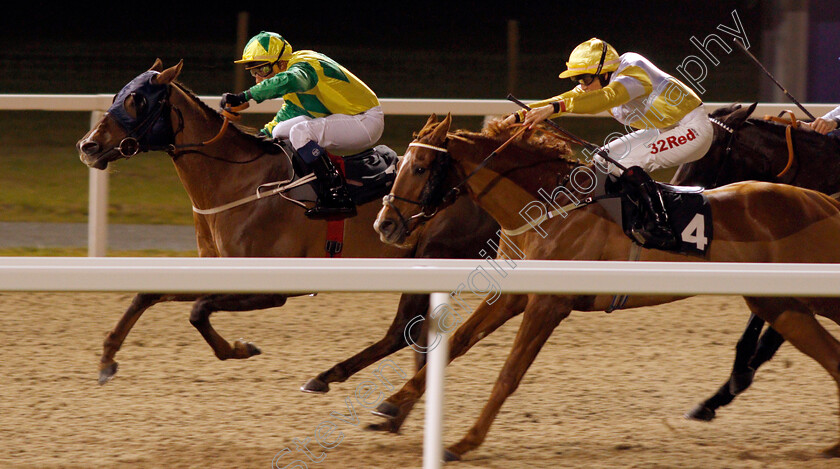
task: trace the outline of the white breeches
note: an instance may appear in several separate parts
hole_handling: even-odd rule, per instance
[[[299,116],[279,123],[273,130],[272,134],[274,138],[288,139],[294,148],[299,149],[311,140],[332,153],[341,154],[353,154],[372,147],[381,138],[384,128],[384,114],[379,106],[377,106],[357,115],[335,114],[319,118],[312,118],[305,116]]]
[[[666,129],[643,129],[609,140],[604,147],[608,150],[610,156],[626,167],[639,166],[649,173],[655,170],[673,167],[699,159],[707,153],[713,140],[713,128],[704,106],[702,105],[689,113],[675,125]],[[609,171],[617,176],[621,172],[615,165],[609,164]],[[603,168],[606,162],[599,156],[595,156],[594,161]]]

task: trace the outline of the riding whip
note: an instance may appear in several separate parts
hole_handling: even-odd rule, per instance
[[[799,103],[769,72],[751,52],[750,53],[743,43],[734,37],[733,42],[771,79],[793,103],[797,105],[805,114],[813,120],[817,119]]]
[[[578,137],[563,129],[556,123],[546,118],[545,122],[570,140],[599,155],[625,172],[626,167],[611,158],[606,150]],[[515,103],[526,110],[531,110],[531,107],[518,99],[511,94],[508,94],[507,99]]]

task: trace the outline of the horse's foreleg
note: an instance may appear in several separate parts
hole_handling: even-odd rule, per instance
[[[127,309],[112,331],[109,332],[103,344],[103,353],[100,360],[99,369],[99,383],[104,384],[111,380],[117,371],[118,365],[114,358],[132,328],[145,310],[157,303],[168,301],[193,301],[197,295],[170,295],[142,293],[136,295]]]
[[[746,390],[752,383],[755,372],[760,366],[771,359],[784,341],[783,337],[770,326],[762,335],[761,330],[765,321],[752,313],[748,324],[736,346],[736,354],[731,375],[713,396],[696,406],[686,414],[686,418],[704,421],[710,421],[715,418],[717,409],[727,405],[733,401],[735,396]]]
[[[731,374],[727,380],[714,395],[685,414],[686,418],[704,421],[710,421],[715,418],[716,409],[730,403],[735,396],[731,389],[731,384],[737,380],[743,382],[748,373],[751,377],[754,371],[749,368],[750,360],[754,355],[761,331],[766,321],[751,313],[747,326],[738,341],[735,348],[736,353]]]
[[[190,322],[201,334],[220,360],[233,359],[244,359],[261,353],[260,349],[254,344],[241,340],[237,340],[231,344],[219,334],[212,326],[209,320],[210,315],[216,311],[249,311],[282,306],[286,301],[288,295],[274,294],[219,294],[200,297],[194,304],[190,316]]]
[[[492,304],[483,301],[471,316],[453,333],[449,341],[449,362],[464,354],[476,343],[488,335],[523,310],[525,297],[521,295],[516,296],[504,295]],[[388,398],[377,407],[373,414],[391,419],[404,419],[425,391],[426,373],[426,368],[422,367],[399,391]]]
[[[329,383],[343,382],[356,373],[383,358],[407,346],[405,335],[408,331],[415,343],[422,345],[419,339],[423,336],[419,332],[422,328],[418,326],[406,331],[407,326],[418,316],[427,317],[429,305],[429,294],[402,294],[396,316],[383,338],[351,357],[335,365],[315,378],[311,379],[300,389],[305,392],[320,393],[329,392]]]
[[[570,309],[558,306],[556,301],[539,301],[527,307],[510,353],[493,388],[489,399],[476,422],[459,442],[449,447],[445,452],[446,461],[460,460],[463,454],[476,448],[484,441],[491,425],[504,402],[517,388],[526,372],[557,325],[570,313]]]

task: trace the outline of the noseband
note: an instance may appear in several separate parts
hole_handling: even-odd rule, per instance
[[[188,152],[201,154],[210,158],[233,164],[246,164],[261,158],[261,154],[249,160],[237,161],[207,154],[194,149],[211,144],[219,140],[228,128],[231,121],[237,121],[241,118],[237,111],[242,109],[221,110],[224,121],[218,134],[209,140],[197,143],[175,144],[175,136],[184,130],[184,121],[181,111],[170,103],[171,84],[155,84],[151,81],[160,72],[148,71],[137,77],[124,87],[114,98],[114,102],[108,110],[108,114],[126,131],[127,135],[115,146],[103,153],[103,157],[117,153],[127,159],[141,152],[154,151],[166,151],[174,158]],[[132,117],[125,109],[125,101],[130,96],[151,104],[143,119]],[[170,116],[173,110],[179,121],[177,129],[173,130]]]
[[[405,236],[409,236],[415,228],[427,220],[435,216],[441,206],[448,205],[460,192],[457,187],[447,190],[444,194],[442,187],[443,182],[451,167],[451,156],[445,147],[440,147],[418,142],[412,142],[407,146],[414,147],[427,148],[441,153],[440,157],[435,159],[435,165],[421,196],[423,200],[414,200],[391,194],[384,196],[382,201],[383,205],[395,211],[405,231]],[[392,202],[397,200],[422,207],[420,212],[407,218],[400,211]],[[413,226],[409,223],[417,221]]]
[[[127,136],[121,140],[119,144],[104,153],[108,155],[116,152],[126,159],[143,151],[162,149],[173,139],[171,127],[168,118],[168,111],[169,87],[151,82],[160,72],[147,71],[134,79],[115,96],[114,101],[108,110],[108,114],[121,127],[126,131]],[[148,103],[144,110],[145,115],[142,119],[129,115],[125,108],[125,100],[129,97],[133,97],[136,102],[139,98]]]

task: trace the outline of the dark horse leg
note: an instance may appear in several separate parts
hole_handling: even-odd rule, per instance
[[[194,304],[190,316],[190,322],[201,334],[220,360],[233,359],[244,359],[256,355],[261,354],[261,350],[253,343],[237,340],[231,344],[216,331],[210,323],[209,318],[212,313],[218,311],[250,311],[283,306],[286,302],[288,295],[278,294],[213,294],[200,297]]]
[[[385,357],[410,345],[405,336],[406,328],[414,318],[420,315],[424,318],[428,317],[429,301],[429,294],[402,294],[396,316],[382,339],[371,345],[355,355],[337,364],[313,378],[301,387],[301,391],[315,393],[325,393],[329,391],[329,384],[343,382],[356,373]],[[386,431],[397,434],[408,412],[397,418],[369,426],[367,430]],[[419,346],[425,346],[426,340],[426,325],[424,321],[408,331],[413,342]],[[415,352],[415,361],[416,371],[420,369],[425,365],[426,353]]]
[[[761,331],[765,321],[753,314],[750,318],[746,328],[736,346],[736,355],[731,375],[713,396],[696,406],[686,414],[686,418],[704,421],[714,420],[717,408],[727,405],[739,394],[747,389],[751,384],[756,370],[764,363],[770,360],[785,340],[775,329],[769,326],[762,336]]]
[[[99,371],[99,383],[104,384],[111,380],[117,371],[118,365],[114,358],[133,326],[144,312],[150,307],[157,303],[169,301],[194,301],[199,295],[169,295],[145,293],[136,295],[127,309],[112,331],[109,332],[103,344],[103,353],[100,360]]]
[[[284,305],[287,295],[202,295],[198,294],[180,295],[170,295],[143,293],[137,295],[112,331],[107,335],[103,345],[103,352],[100,362],[99,384],[105,384],[115,375],[118,365],[114,358],[134,324],[147,309],[158,303],[172,301],[195,301],[190,319],[191,323],[198,329],[213,349],[217,357],[223,360],[229,358],[246,358],[260,353],[259,349],[251,343],[236,341],[232,346],[210,326],[209,317],[212,312],[220,310],[243,311],[267,308]]]

